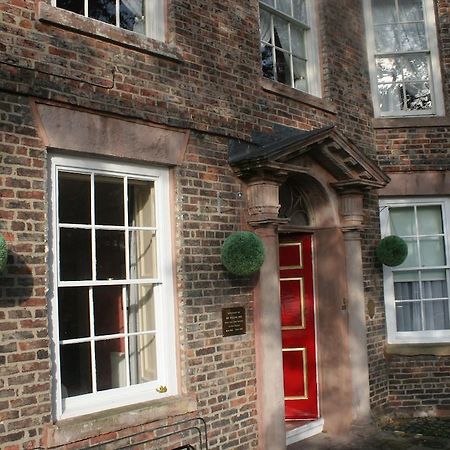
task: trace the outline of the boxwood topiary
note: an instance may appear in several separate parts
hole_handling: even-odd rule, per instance
[[[221,253],[221,260],[226,269],[233,274],[244,277],[252,274],[259,270],[264,261],[265,255],[264,246],[262,240],[252,232],[244,231],[231,234],[224,242]]]
[[[5,240],[1,234],[0,237],[0,273],[4,272],[4,271],[6,267],[8,250],[7,252],[7,245]]]
[[[379,261],[383,264],[391,267],[400,265],[404,262],[408,254],[408,248],[406,242],[401,238],[395,235],[391,235],[386,237],[381,240],[376,249],[376,254]]]

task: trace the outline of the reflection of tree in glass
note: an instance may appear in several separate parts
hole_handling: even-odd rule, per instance
[[[90,0],[88,8],[89,8],[88,15],[89,17],[111,24],[116,25],[116,7],[115,3],[110,0]]]

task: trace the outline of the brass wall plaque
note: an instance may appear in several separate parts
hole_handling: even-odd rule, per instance
[[[234,307],[230,308],[222,308],[222,323],[223,335],[224,337],[237,335],[241,335],[246,333],[246,326],[245,307]]]

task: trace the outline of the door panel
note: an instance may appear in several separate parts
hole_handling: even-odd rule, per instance
[[[286,419],[312,419],[318,416],[316,353],[312,261],[312,248],[311,235],[299,234],[298,235],[280,236],[280,282],[282,341]]]

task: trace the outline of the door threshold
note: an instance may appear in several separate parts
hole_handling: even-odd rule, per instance
[[[313,436],[322,432],[323,430],[324,421],[323,418],[319,418],[319,419],[307,421],[292,421],[286,422],[286,445],[290,445]]]

